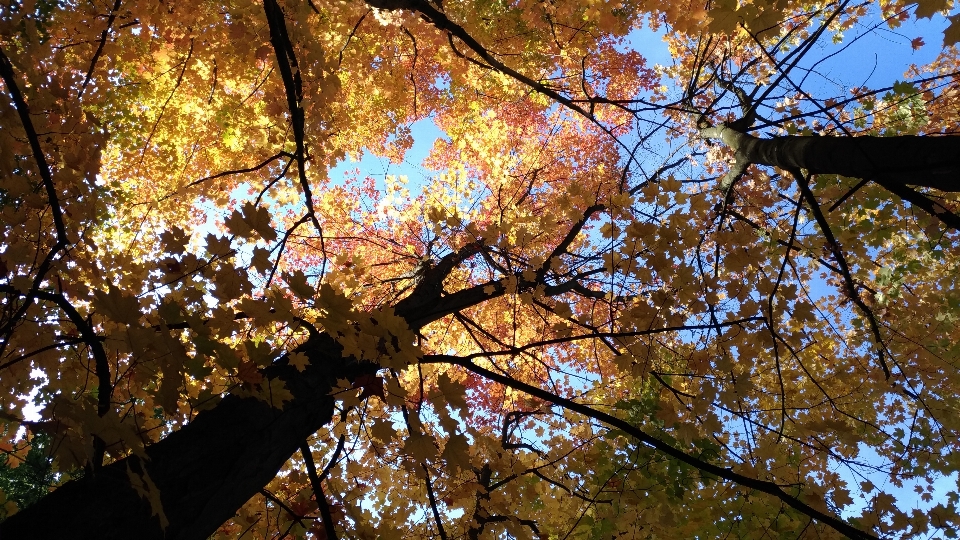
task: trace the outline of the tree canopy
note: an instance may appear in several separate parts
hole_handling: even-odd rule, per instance
[[[955,538],[958,525],[960,450],[960,111],[960,19],[949,0],[859,2],[828,0],[607,1],[369,0],[90,1],[24,0],[0,5],[0,364],[4,538],[519,538]],[[401,164],[424,125],[440,129],[418,177],[330,173],[366,153]],[[932,19],[944,33],[884,42],[879,74],[853,83],[829,66],[867,64],[855,45],[879,42],[912,19]],[[882,69],[885,55],[898,49],[940,49],[939,55],[892,76]],[[673,59],[655,65],[641,44],[661,35]],[[40,405],[39,418],[23,416],[29,399]]]

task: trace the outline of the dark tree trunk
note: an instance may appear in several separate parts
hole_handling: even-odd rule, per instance
[[[949,192],[960,192],[960,137],[947,136],[925,137],[898,136],[894,137],[792,137],[768,139],[753,139],[740,148],[748,160],[755,163],[779,166],[783,168],[803,168],[812,173],[826,173],[877,181],[879,183],[904,184],[934,188]]]
[[[226,397],[212,409],[199,413],[193,421],[145,450],[150,460],[144,466],[159,490],[168,527],[162,531],[158,518],[151,516],[150,504],[132,489],[127,469],[138,473],[144,465],[138,457],[128,457],[101,468],[94,476],[66,483],[34,505],[0,523],[0,540],[27,538],[67,538],[81,540],[205,540],[269,482],[305,440],[333,418],[334,400],[329,394],[338,379],[354,380],[358,375],[376,372],[379,366],[342,357],[342,348],[327,334],[315,334],[297,350],[309,356],[310,364],[301,374],[283,360],[263,371],[267,378],[280,377],[295,397],[280,410],[254,398]],[[469,247],[443,257],[436,266],[427,266],[418,274],[414,291],[395,305],[395,312],[415,330],[446,315],[505,292],[502,282],[487,283],[443,296],[442,282],[454,267],[477,252]],[[547,293],[564,292],[562,288],[551,287]],[[486,293],[487,286],[493,286],[496,292]]]
[[[131,488],[127,467],[138,473],[143,462],[137,457],[126,458],[101,468],[95,476],[69,482],[35,504],[0,524],[0,539],[59,538],[108,540],[149,539],[165,540],[206,539],[240,507],[272,479],[305,439],[332,419],[334,399],[327,394],[337,378],[353,378],[362,372],[376,369],[343,359],[338,345],[326,335],[313,338],[300,348],[310,357],[310,365],[302,374],[290,367],[272,367],[267,370],[269,376],[280,376],[296,398],[280,410],[253,398],[226,397],[216,407],[198,414],[194,421],[145,450],[150,458],[145,467],[158,488],[169,525],[163,532],[157,517],[151,517],[150,505]]]
[[[724,126],[710,128],[700,131],[707,138],[718,138],[734,150],[738,162],[774,166],[786,169],[804,169],[814,174],[834,174],[874,181],[882,185],[910,185],[934,188],[948,192],[960,192],[960,136],[831,137],[793,136],[760,139]]]

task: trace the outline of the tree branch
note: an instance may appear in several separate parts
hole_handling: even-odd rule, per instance
[[[626,421],[605,413],[479,366],[467,360],[455,356],[435,355],[437,360],[463,367],[476,374],[503,385],[523,392],[566,409],[599,421],[621,430],[647,445],[675,459],[702,471],[754,490],[774,496],[792,508],[831,527],[848,538],[859,540],[879,540],[875,536],[856,528],[837,517],[813,508],[796,497],[787,493],[776,483],[748,477],[735,472],[730,468],[721,467],[692,456],[650,435]]]
[[[322,518],[328,539],[333,540],[337,540],[338,536],[334,527],[333,520],[322,486],[321,480],[317,474],[315,465],[309,445],[306,438],[300,446],[300,451],[303,457],[315,496]]]

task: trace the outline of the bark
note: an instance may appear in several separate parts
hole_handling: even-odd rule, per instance
[[[0,539],[39,538],[62,538],[100,540],[205,540],[266,485],[307,438],[332,419],[335,402],[328,394],[338,379],[354,380],[358,375],[375,372],[380,366],[343,357],[341,348],[329,335],[316,334],[297,350],[309,356],[309,366],[301,373],[286,364],[285,358],[263,371],[266,378],[280,377],[295,397],[280,410],[258,400],[229,395],[212,409],[199,413],[193,421],[145,450],[149,458],[145,464],[137,457],[124,458],[101,468],[95,475],[68,482],[32,506],[0,523]],[[491,297],[480,285],[443,296],[442,282],[455,266],[476,252],[472,247],[446,256],[422,275],[411,294],[396,304],[395,310],[415,331],[430,322]],[[127,470],[139,473],[143,465],[158,488],[168,525],[163,531],[147,500],[140,498],[131,486]],[[495,282],[496,296],[504,293],[503,283]]]
[[[253,398],[227,397],[211,410],[201,412],[192,422],[145,450],[149,458],[146,469],[159,490],[165,515],[170,522],[165,532],[161,529],[158,518],[151,516],[149,503],[134,492],[128,478],[127,467],[138,473],[143,463],[136,457],[122,459],[104,467],[93,477],[68,482],[37,503],[0,524],[0,538],[149,539],[205,539],[235,514],[236,510],[271,480],[304,440],[333,418],[333,399],[327,394],[337,378],[350,378],[375,368],[344,360],[339,347],[329,336],[317,336],[300,348],[310,357],[310,366],[301,375],[288,365],[269,368],[267,375],[282,377],[295,397],[281,411]]]
[[[813,174],[835,174],[874,181],[885,186],[918,186],[934,188],[947,192],[960,192],[960,136],[835,137],[793,136],[760,139],[725,126],[704,129],[700,132],[704,137],[720,139],[734,151],[738,162],[774,166],[786,169],[805,169]]]

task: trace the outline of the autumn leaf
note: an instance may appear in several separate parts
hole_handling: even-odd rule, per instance
[[[734,8],[726,5],[718,5],[709,11],[710,20],[708,29],[711,33],[730,34],[736,31],[742,20],[740,16]]]
[[[384,390],[384,379],[374,374],[362,374],[355,378],[352,384],[353,388],[359,388],[361,391],[358,397],[361,401],[371,396],[376,396],[385,401]]]
[[[458,434],[451,434],[445,445],[444,449],[440,457],[450,466],[462,470],[468,470],[472,469],[472,463],[470,457],[470,446],[468,441],[464,435]]]
[[[288,358],[289,364],[295,367],[299,372],[303,372],[309,364],[309,359],[307,355],[301,352],[294,352],[288,354]]]
[[[389,442],[396,437],[396,432],[391,421],[381,419],[377,419],[370,427],[370,432],[373,437],[383,442]]]
[[[226,221],[224,222],[231,234],[245,238],[249,238],[251,235],[252,228],[243,217],[239,211],[234,210],[230,216]]]
[[[460,383],[452,380],[447,373],[443,373],[437,379],[437,383],[440,391],[448,403],[460,410],[461,414],[467,414],[469,410],[469,406],[466,400],[466,387]]]
[[[111,284],[106,292],[95,290],[93,292],[95,299],[94,304],[98,311],[115,322],[128,323],[126,324],[134,323],[139,320],[141,315],[139,301],[136,297],[127,294]]]
[[[259,384],[263,379],[263,374],[259,371],[255,362],[249,361],[244,361],[239,363],[238,372],[238,376],[242,382],[253,384]]]
[[[268,403],[273,407],[278,409],[282,409],[284,404],[293,400],[294,396],[287,388],[285,382],[278,378],[269,379],[269,383],[263,387],[259,394],[260,399]]]
[[[255,364],[261,366],[266,366],[270,364],[274,356],[275,356],[272,349],[268,343],[261,341],[248,341],[243,344],[249,360]]]
[[[437,457],[438,453],[435,439],[428,435],[413,433],[406,440],[403,447],[403,452],[418,462],[424,463]]]
[[[220,237],[211,233],[206,236],[206,252],[212,256],[216,256],[223,257],[231,252],[230,239],[226,237]]]
[[[269,242],[275,240],[277,236],[276,232],[270,225],[270,213],[266,208],[255,206],[252,202],[248,202],[243,205],[242,210],[234,210],[225,222],[225,224],[232,234],[245,238],[253,238],[253,232],[258,233],[263,239]]]
[[[271,217],[269,211],[265,208],[261,206],[256,206],[252,203],[246,203],[243,208],[243,220],[267,242],[273,242],[277,237],[277,232],[270,226]]]
[[[960,15],[955,15],[947,17],[950,23],[944,31],[944,35],[943,46],[949,46],[954,45],[960,41]]]
[[[306,277],[302,271],[298,270],[290,274],[285,274],[284,277],[290,287],[300,298],[305,299],[312,298],[315,292],[313,287],[308,282]]]
[[[175,226],[170,230],[161,232],[161,241],[165,249],[168,253],[175,254],[183,253],[185,246],[189,240],[189,236],[182,228]]]
[[[915,16],[918,18],[932,18],[933,15],[937,13],[948,9],[950,5],[949,0],[922,0],[917,2],[917,6],[915,12]]]
[[[263,274],[265,274],[271,271],[273,267],[273,265],[269,259],[270,252],[268,250],[255,246],[251,260],[251,265],[258,271]]]

